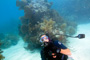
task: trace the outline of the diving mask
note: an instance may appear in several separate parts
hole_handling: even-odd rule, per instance
[[[40,41],[41,43],[45,40],[48,39],[48,36],[44,35],[46,36],[41,37]],[[45,37],[46,37],[46,38],[45,39]]]

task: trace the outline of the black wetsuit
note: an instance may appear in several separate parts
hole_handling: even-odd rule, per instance
[[[49,46],[44,47],[41,51],[41,59],[44,60],[67,60],[68,56],[67,58],[67,55],[61,54],[60,51],[62,49],[66,49],[68,48],[64,46],[61,42],[57,41],[52,41],[54,42],[51,42],[47,45]],[[52,53],[55,53],[56,57],[57,58],[53,58]]]

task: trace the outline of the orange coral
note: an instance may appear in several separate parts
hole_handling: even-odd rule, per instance
[[[44,31],[45,32],[52,32],[52,31],[54,27],[55,21],[51,20],[53,19],[45,20],[45,18],[41,24],[40,22],[40,29]]]
[[[4,56],[0,54],[0,60],[4,60],[5,57]]]

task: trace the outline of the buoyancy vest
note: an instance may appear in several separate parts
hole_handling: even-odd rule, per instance
[[[53,44],[53,42],[48,43],[48,46],[44,47],[44,55],[47,59],[48,60],[63,60],[64,55],[60,53],[61,48],[58,47]],[[53,58],[52,54],[53,52],[56,56],[56,58]]]

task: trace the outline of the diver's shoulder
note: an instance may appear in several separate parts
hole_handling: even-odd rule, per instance
[[[60,41],[56,40],[52,42],[55,44],[61,45],[62,43]]]

